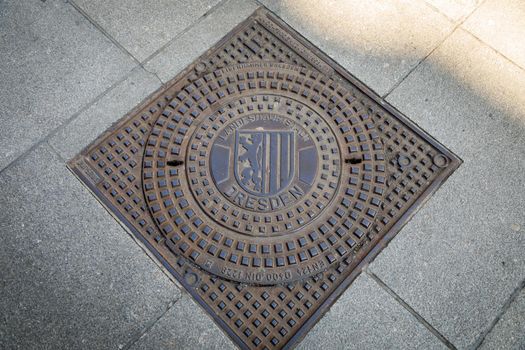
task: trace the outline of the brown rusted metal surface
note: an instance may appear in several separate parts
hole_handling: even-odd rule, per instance
[[[266,10],[259,10],[217,44],[73,159],[68,165],[111,212],[138,237],[241,348],[290,348],[307,332],[375,255],[386,245],[419,206],[461,164],[459,159],[375,95],[349,74]]]

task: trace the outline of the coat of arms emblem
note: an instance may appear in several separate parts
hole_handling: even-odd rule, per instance
[[[260,196],[269,196],[278,193],[290,184],[295,175],[295,135],[293,131],[269,131],[247,130],[236,130],[234,152],[234,174],[240,186],[249,193]]]

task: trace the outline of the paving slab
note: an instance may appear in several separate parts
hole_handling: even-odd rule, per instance
[[[313,349],[429,349],[446,349],[445,345],[371,278],[365,274],[357,278],[351,286],[331,308],[330,310],[308,334],[297,348],[302,350]]]
[[[261,0],[263,4],[282,18],[295,29],[380,95],[384,95],[445,38],[451,32],[453,25],[447,18],[421,1],[394,0],[390,1],[363,1],[355,0],[340,2],[336,1],[280,0]]]
[[[136,67],[126,80],[122,81],[109,91],[99,100],[68,123],[62,127],[50,138],[49,142],[58,153],[65,159],[70,159],[88,145],[111,126],[148,96],[160,87],[161,83],[156,76],[148,72],[140,67]]]
[[[46,9],[45,3],[41,1],[27,0],[0,0],[0,36],[4,36],[8,32],[16,30],[20,26],[24,26],[36,21],[39,17],[39,13]]]
[[[163,82],[167,82],[194,60],[202,54],[247,17],[255,11],[259,6],[256,2],[249,0],[230,0],[223,3],[210,14],[199,22],[189,30],[176,38],[158,54],[145,64],[146,69],[157,74]]]
[[[0,64],[0,143],[0,170],[37,142],[129,72],[135,64],[131,58],[123,53],[71,6],[64,2],[51,0],[34,7],[42,7],[37,20],[29,24],[16,26],[1,37]]]
[[[525,69],[525,2],[521,0],[487,0],[464,22],[463,27],[483,41]]]
[[[237,349],[230,340],[198,305],[196,305],[188,294],[184,293],[183,295],[156,324],[135,343],[129,350],[184,349],[218,349],[216,350]]]
[[[0,175],[0,187],[2,191],[0,198],[0,267],[0,315],[0,349],[117,349],[134,340],[180,296],[179,290],[134,241],[98,203],[84,187],[68,170],[48,145],[42,144]]]
[[[448,17],[455,21],[461,21],[471,13],[483,0],[424,0],[429,4]]]
[[[512,303],[509,308],[495,326],[493,330],[487,335],[480,347],[481,350],[501,349],[516,350],[521,350],[525,349],[525,289],[522,289],[518,296]]]
[[[525,75],[523,71],[463,30],[458,30],[424,62],[388,97],[388,101],[462,158],[464,162],[371,265],[370,269],[451,342],[461,349],[474,346],[500,312],[505,302],[525,277],[525,245],[523,199],[525,195],[525,144],[519,140],[525,140]]]
[[[123,2],[119,0],[74,0],[75,4],[81,7],[83,11],[97,23],[138,60],[142,61],[159,49],[187,27],[213,8],[221,0],[181,0],[177,1],[167,0],[130,0]]]

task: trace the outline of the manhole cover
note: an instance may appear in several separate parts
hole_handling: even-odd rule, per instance
[[[459,159],[398,113],[269,12],[260,9],[181,73],[165,88],[155,94],[70,162],[70,167],[111,211],[144,243],[241,348],[291,348],[315,323],[360,272],[363,264],[370,261],[399,230],[410,215],[460,164]]]

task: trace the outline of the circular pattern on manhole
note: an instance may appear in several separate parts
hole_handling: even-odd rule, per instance
[[[284,105],[290,108],[289,117],[284,117],[282,110],[273,111],[273,107],[281,102],[281,97],[273,95],[252,95],[245,98],[240,98],[229,102],[222,113],[230,116],[227,120],[218,120],[216,115],[211,115],[199,126],[199,130],[207,130],[206,137],[202,131],[195,132],[190,142],[190,151],[187,155],[187,176],[192,191],[202,208],[212,220],[216,220],[227,229],[254,236],[275,236],[303,227],[317,217],[333,198],[339,185],[341,164],[340,151],[334,134],[326,122],[316,113],[305,105],[290,99]],[[238,113],[235,108],[244,105],[253,112]]]
[[[315,71],[286,64],[261,62],[239,65],[216,71],[174,87],[174,96],[165,96],[165,103],[146,143],[143,164],[143,188],[148,208],[157,225],[166,237],[166,244],[176,253],[187,257],[201,268],[222,277],[245,283],[268,284],[284,283],[313,275],[346,258],[373,227],[385,188],[385,164],[383,148],[371,118],[343,85]]]

